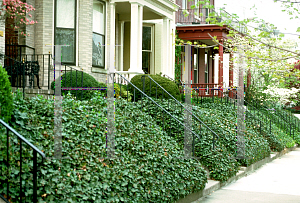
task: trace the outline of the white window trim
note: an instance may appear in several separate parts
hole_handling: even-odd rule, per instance
[[[151,27],[151,49],[150,51],[148,50],[142,50],[142,52],[150,52],[150,71],[151,74],[155,72],[154,63],[155,63],[154,56],[155,58],[155,49],[154,51],[155,46],[153,45],[155,45],[154,40],[155,42],[155,36],[154,38],[155,31],[154,33],[155,24],[143,23],[142,27]]]

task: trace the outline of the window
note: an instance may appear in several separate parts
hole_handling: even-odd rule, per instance
[[[62,62],[71,64],[75,64],[75,49],[76,45],[75,42],[76,37],[75,33],[76,29],[76,23],[75,19],[76,13],[76,4],[75,0],[56,0],[56,5],[55,26],[55,44],[58,45],[71,45],[66,47],[62,47]]]
[[[152,31],[151,27],[143,26],[142,50],[142,68],[145,73],[150,74],[150,66],[152,47]]]
[[[93,42],[92,47],[93,51],[92,52],[92,65],[95,66],[104,68],[105,46],[104,47],[105,41],[105,5],[101,1],[95,0],[93,2],[93,35],[92,40]]]

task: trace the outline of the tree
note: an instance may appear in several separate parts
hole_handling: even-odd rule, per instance
[[[276,29],[275,25],[266,23],[263,19],[256,18],[239,20],[239,16],[229,13],[222,9],[218,11],[207,1],[199,1],[196,7],[209,8],[214,11],[208,15],[207,22],[221,26],[226,25],[231,28],[229,36],[232,38],[224,42],[224,49],[231,52],[235,53],[235,57],[232,59],[235,64],[240,62],[236,59],[241,55],[245,60],[245,69],[249,69],[252,76],[252,86],[256,86],[252,89],[252,93],[258,93],[258,97],[264,91],[269,88],[279,87],[286,88],[290,82],[299,83],[300,71],[289,71],[294,68],[294,66],[290,59],[300,59],[300,53],[294,49],[297,45],[295,41],[288,40],[284,38],[284,34],[280,33],[280,35]],[[298,9],[293,8],[293,4],[290,3],[289,5],[285,5],[286,9],[295,19],[300,14]],[[215,36],[211,36],[215,43],[219,45],[218,41]],[[217,45],[214,49],[218,49]],[[237,51],[242,49],[242,52]]]
[[[6,19],[10,19],[14,22],[11,25],[13,29],[13,30],[17,30],[21,28],[22,25],[32,25],[38,22],[36,21],[28,19],[32,17],[32,15],[28,13],[36,9],[31,5],[29,5],[19,0],[3,0],[2,3],[2,8],[0,14],[2,18]],[[21,35],[25,36],[29,36],[29,34],[21,31]]]

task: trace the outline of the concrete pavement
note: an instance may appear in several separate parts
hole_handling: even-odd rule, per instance
[[[252,173],[212,193],[192,203],[300,203],[300,149],[299,147],[294,150],[266,164]]]

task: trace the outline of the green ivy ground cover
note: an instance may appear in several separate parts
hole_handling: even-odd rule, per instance
[[[299,136],[299,132],[297,130],[295,133],[295,141],[275,123],[272,123],[271,127],[272,131],[270,134],[269,121],[264,118],[274,118],[269,116],[268,112],[262,111],[260,111],[260,114],[255,113],[256,117],[256,118],[260,119],[262,127],[262,129],[260,129],[260,125],[259,120],[253,118],[254,111],[250,111],[253,115],[247,114],[246,119],[246,126],[251,129],[255,131],[258,135],[262,134],[263,137],[267,140],[272,151],[280,151],[284,149],[285,147],[290,148],[288,147],[293,147],[297,141]],[[224,103],[224,99],[221,103],[218,98],[215,98],[215,103],[212,103],[211,100],[204,102],[203,103],[198,105],[207,108],[211,107],[216,110],[221,111],[226,111],[226,109],[229,114],[230,110],[232,114],[224,117],[223,120],[229,118],[236,117],[236,110],[233,105],[229,105]]]
[[[216,149],[212,151],[213,141],[213,134],[209,131],[203,126],[199,125],[199,121],[193,120],[191,125],[194,132],[200,136],[201,136],[201,139],[196,139],[195,156],[199,158],[201,163],[210,171],[210,178],[217,180],[224,181],[235,175],[238,171],[239,167],[239,163],[234,159],[230,159],[234,156],[234,152],[227,150],[228,143],[222,139],[217,140],[215,145]],[[143,106],[148,113],[153,117],[158,125],[165,128],[164,129],[168,134],[168,135],[175,138],[179,144],[179,145],[183,150],[184,144],[184,130],[183,126],[179,125],[177,121],[165,113],[159,108],[151,102],[144,100],[140,101],[136,104],[140,109]],[[182,111],[181,107],[170,100],[163,100],[154,99],[157,103],[166,109],[176,118],[182,123],[184,123],[185,116],[184,115],[184,111]],[[235,134],[231,134],[231,140],[235,139]],[[235,141],[230,144],[235,145]],[[195,113],[197,111],[194,109]],[[210,121],[214,122],[213,120]]]
[[[203,189],[207,181],[206,172],[198,161],[181,159],[184,155],[182,149],[172,137],[166,135],[151,117],[142,111],[136,106],[123,100],[116,100],[116,114],[115,155],[120,159],[108,160],[101,158],[106,156],[105,152],[106,130],[106,101],[103,96],[98,94],[88,101],[76,101],[70,96],[63,98],[63,115],[62,119],[63,131],[63,157],[68,157],[61,160],[47,159],[38,174],[43,176],[38,180],[38,196],[39,202],[138,202],[172,202],[189,194]],[[48,100],[38,97],[25,100],[15,97],[14,104],[15,108],[12,123],[16,130],[45,153],[47,157],[53,157],[54,151],[53,122],[54,115],[53,100]],[[17,139],[10,138],[14,143],[11,147],[11,172],[9,178],[13,203],[17,201],[19,175],[18,168],[19,148]],[[6,152],[2,150],[6,143],[6,136],[1,132],[1,143],[0,166],[0,182],[6,175],[6,167],[2,161],[6,158]],[[28,173],[32,168],[32,152],[28,149],[22,164],[26,171],[22,174],[24,179],[33,177]],[[33,190],[27,190],[25,196],[30,199]],[[24,183],[24,187],[32,188],[32,182]],[[5,187],[0,187],[0,193],[5,194]]]
[[[219,134],[221,142],[225,145],[231,156],[234,156],[236,153],[236,110],[234,106],[222,103],[205,103],[195,107],[195,113],[206,123],[207,123],[209,127]],[[267,141],[264,137],[260,136],[258,132],[254,130],[252,126],[246,124],[245,129],[245,157],[248,159],[239,159],[238,161],[241,165],[248,166],[255,162],[261,160],[270,155],[270,148]]]

